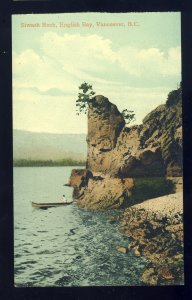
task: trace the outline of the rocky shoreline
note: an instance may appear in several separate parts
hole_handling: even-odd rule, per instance
[[[128,236],[132,242],[127,247],[120,245],[114,245],[118,251],[125,255],[130,251],[137,256],[144,256],[149,262],[142,276],[141,280],[144,285],[180,285],[184,284],[184,271],[183,248],[183,192],[182,177],[169,178],[174,185],[175,193],[146,200],[142,202],[123,209],[123,213],[117,219],[112,218],[107,221],[113,226],[117,226],[117,221],[119,223],[118,228],[121,234]],[[129,192],[134,185],[134,179],[130,178],[126,178],[122,185],[121,179],[104,177],[102,182],[89,178],[90,174],[86,175],[86,170],[74,170],[73,175],[70,180],[70,185],[74,186],[74,196],[76,196],[76,202],[79,207],[93,211],[109,209],[116,209],[122,206],[119,200],[115,202],[113,196],[116,195],[117,199],[121,199],[120,194],[122,194],[125,186]],[[90,193],[84,195],[84,186],[82,190],[78,188],[82,181],[82,177],[89,182],[89,189]],[[107,188],[103,188],[106,182]]]
[[[150,261],[142,277],[143,283],[147,285],[179,285],[184,284],[183,247],[183,201],[182,192],[178,193],[172,194],[157,198],[148,200],[142,203],[133,206],[125,210],[121,218],[119,229],[121,233],[131,238],[132,242],[128,247],[128,251],[133,251],[134,255],[144,256]]]

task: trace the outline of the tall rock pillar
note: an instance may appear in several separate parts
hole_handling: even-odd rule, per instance
[[[88,133],[87,137],[88,149],[87,164],[87,168],[93,172],[104,172],[108,169],[107,162],[105,158],[109,152],[115,148],[117,139],[122,129],[125,125],[124,119],[122,115],[118,110],[116,106],[110,102],[107,98],[101,95],[98,95],[93,98],[89,104],[88,115]],[[105,159],[105,163],[103,164],[103,159]]]

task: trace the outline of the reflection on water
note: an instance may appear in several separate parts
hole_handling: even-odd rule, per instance
[[[136,257],[131,253],[125,254],[119,253],[116,249],[116,245],[123,245],[127,246],[129,239],[121,235],[114,224],[110,224],[106,221],[111,215],[118,214],[118,211],[101,212],[93,213],[79,209],[75,204],[43,210],[32,208],[31,201],[40,202],[51,202],[58,201],[64,192],[68,200],[72,200],[72,189],[62,185],[67,182],[72,168],[70,167],[49,167],[31,168],[14,168],[14,230],[15,248],[14,252],[15,256],[15,282],[17,286],[75,286],[120,285],[141,285],[139,278],[146,263],[144,259]]]

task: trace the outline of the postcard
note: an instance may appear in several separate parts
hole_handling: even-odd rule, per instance
[[[182,126],[181,32],[180,12],[146,12],[144,13],[69,13],[47,14],[21,14],[12,16],[13,105],[14,202],[14,277],[15,287],[70,287],[93,286],[151,286],[184,285],[183,239]]]

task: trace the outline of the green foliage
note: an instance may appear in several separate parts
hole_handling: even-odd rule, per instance
[[[146,178],[135,178],[134,181],[134,185],[132,189],[131,190],[131,194],[128,200],[129,205],[131,205],[142,202],[145,200],[154,198],[166,195],[174,192],[175,190],[175,186],[172,181],[167,179],[164,177],[152,177],[148,178],[144,177]]]
[[[91,100],[94,97],[95,93],[91,84],[88,84],[88,83],[84,81],[79,87],[78,99],[76,101],[76,111],[77,115],[83,113],[87,114],[88,104]],[[127,124],[131,123],[130,122],[135,120],[135,115],[133,111],[132,110],[124,109],[121,113],[126,123]]]
[[[91,100],[94,97],[95,93],[93,90],[92,85],[89,84],[85,82],[83,82],[79,87],[78,99],[76,101],[76,112],[78,116],[80,114],[83,113],[87,114],[88,104]],[[132,121],[135,120],[135,114],[134,112],[130,110],[124,109],[121,114],[122,114],[125,120],[126,124],[128,124]]]
[[[32,160],[22,159],[14,160],[13,164],[15,168],[16,167],[36,167],[53,166],[85,166],[85,161],[80,161],[69,158],[65,158],[67,159],[57,160]]]
[[[181,101],[182,91],[182,83],[180,83],[180,87],[176,90],[171,91],[168,95],[167,102],[166,100],[166,105],[169,107],[175,105],[180,101]]]
[[[76,109],[78,116],[80,113],[84,113],[86,114],[88,107],[88,102],[92,99],[95,94],[95,93],[92,88],[92,85],[89,84],[85,82],[79,86],[80,93],[79,91],[78,96],[78,100],[77,98],[76,103],[77,111]]]
[[[125,109],[120,113],[123,115],[123,116],[125,120],[126,124],[129,124],[130,122],[135,120],[135,115],[134,111],[129,110]]]

